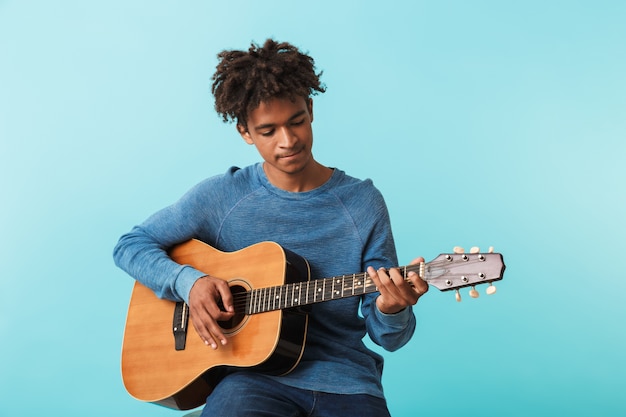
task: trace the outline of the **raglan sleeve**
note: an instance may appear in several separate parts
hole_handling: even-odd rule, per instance
[[[368,334],[373,342],[389,351],[394,351],[405,345],[413,336],[416,326],[416,318],[411,306],[406,308],[395,314],[386,314],[380,311],[376,305],[376,298],[380,293],[376,292],[364,295],[361,306],[361,312],[364,317]],[[372,209],[370,214],[373,218],[364,248],[363,263],[364,272],[369,265],[377,269],[382,267],[386,268],[398,266],[397,257],[388,209],[380,192],[373,190],[371,202]]]
[[[115,264],[139,282],[152,290],[160,298],[187,302],[189,293],[196,280],[206,274],[188,265],[178,264],[169,257],[168,250],[177,244],[201,236],[207,236],[208,223],[212,215],[206,191],[212,181],[207,180],[195,186],[175,203],[157,212],[122,236],[114,247],[113,256]]]

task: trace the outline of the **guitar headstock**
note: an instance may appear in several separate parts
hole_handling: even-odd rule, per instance
[[[473,286],[488,283],[487,295],[495,294],[496,290],[492,282],[502,279],[505,268],[502,255],[498,253],[493,253],[493,247],[485,254],[475,247],[467,254],[461,247],[455,247],[454,253],[441,254],[433,260],[424,265],[423,278],[431,285],[442,291],[457,290],[456,297],[457,301],[461,301],[458,289],[466,287],[473,287],[468,294],[473,298],[478,298],[478,293]]]

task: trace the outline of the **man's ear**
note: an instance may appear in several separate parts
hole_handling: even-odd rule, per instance
[[[308,100],[308,110],[310,115],[310,119],[312,123],[313,121],[313,100],[314,99],[310,98]]]
[[[255,143],[254,142],[249,132],[243,125],[237,123],[236,127],[239,133],[247,144],[253,145]]]

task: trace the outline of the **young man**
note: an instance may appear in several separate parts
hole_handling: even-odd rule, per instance
[[[155,214],[120,238],[114,252],[115,263],[162,298],[187,302],[196,332],[211,351],[231,342],[218,323],[234,316],[233,297],[226,281],[172,261],[167,251],[179,243],[196,238],[224,252],[236,251],[261,241],[273,241],[308,260],[312,278],[334,277],[349,272],[367,271],[379,292],[314,304],[311,308],[305,349],[300,362],[293,371],[283,376],[270,376],[241,369],[234,370],[221,380],[207,400],[202,416],[366,416],[379,417],[389,415],[381,384],[383,358],[365,347],[362,339],[366,334],[386,350],[393,351],[407,343],[416,328],[412,307],[429,288],[415,273],[410,273],[408,283],[397,269],[396,253],[387,210],[382,196],[369,180],[362,181],[349,176],[339,169],[326,167],[315,160],[312,153],[313,95],[326,91],[315,71],[314,60],[289,44],[267,40],[263,46],[252,44],[248,51],[222,51],[213,81],[216,111],[227,121],[233,121],[245,142],[256,147],[264,162],[241,169],[233,167],[224,174],[207,179],[188,191],[179,201]]]

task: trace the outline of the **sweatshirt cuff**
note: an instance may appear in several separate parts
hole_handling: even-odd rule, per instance
[[[175,284],[175,290],[177,295],[184,300],[187,304],[189,301],[189,294],[192,287],[198,279],[208,274],[195,269],[195,268],[188,266],[182,266],[181,270],[177,277]]]
[[[377,317],[381,322],[387,326],[400,329],[406,327],[410,320],[413,314],[412,307],[409,306],[398,312],[393,314],[389,314],[381,312],[376,305],[375,310]]]

